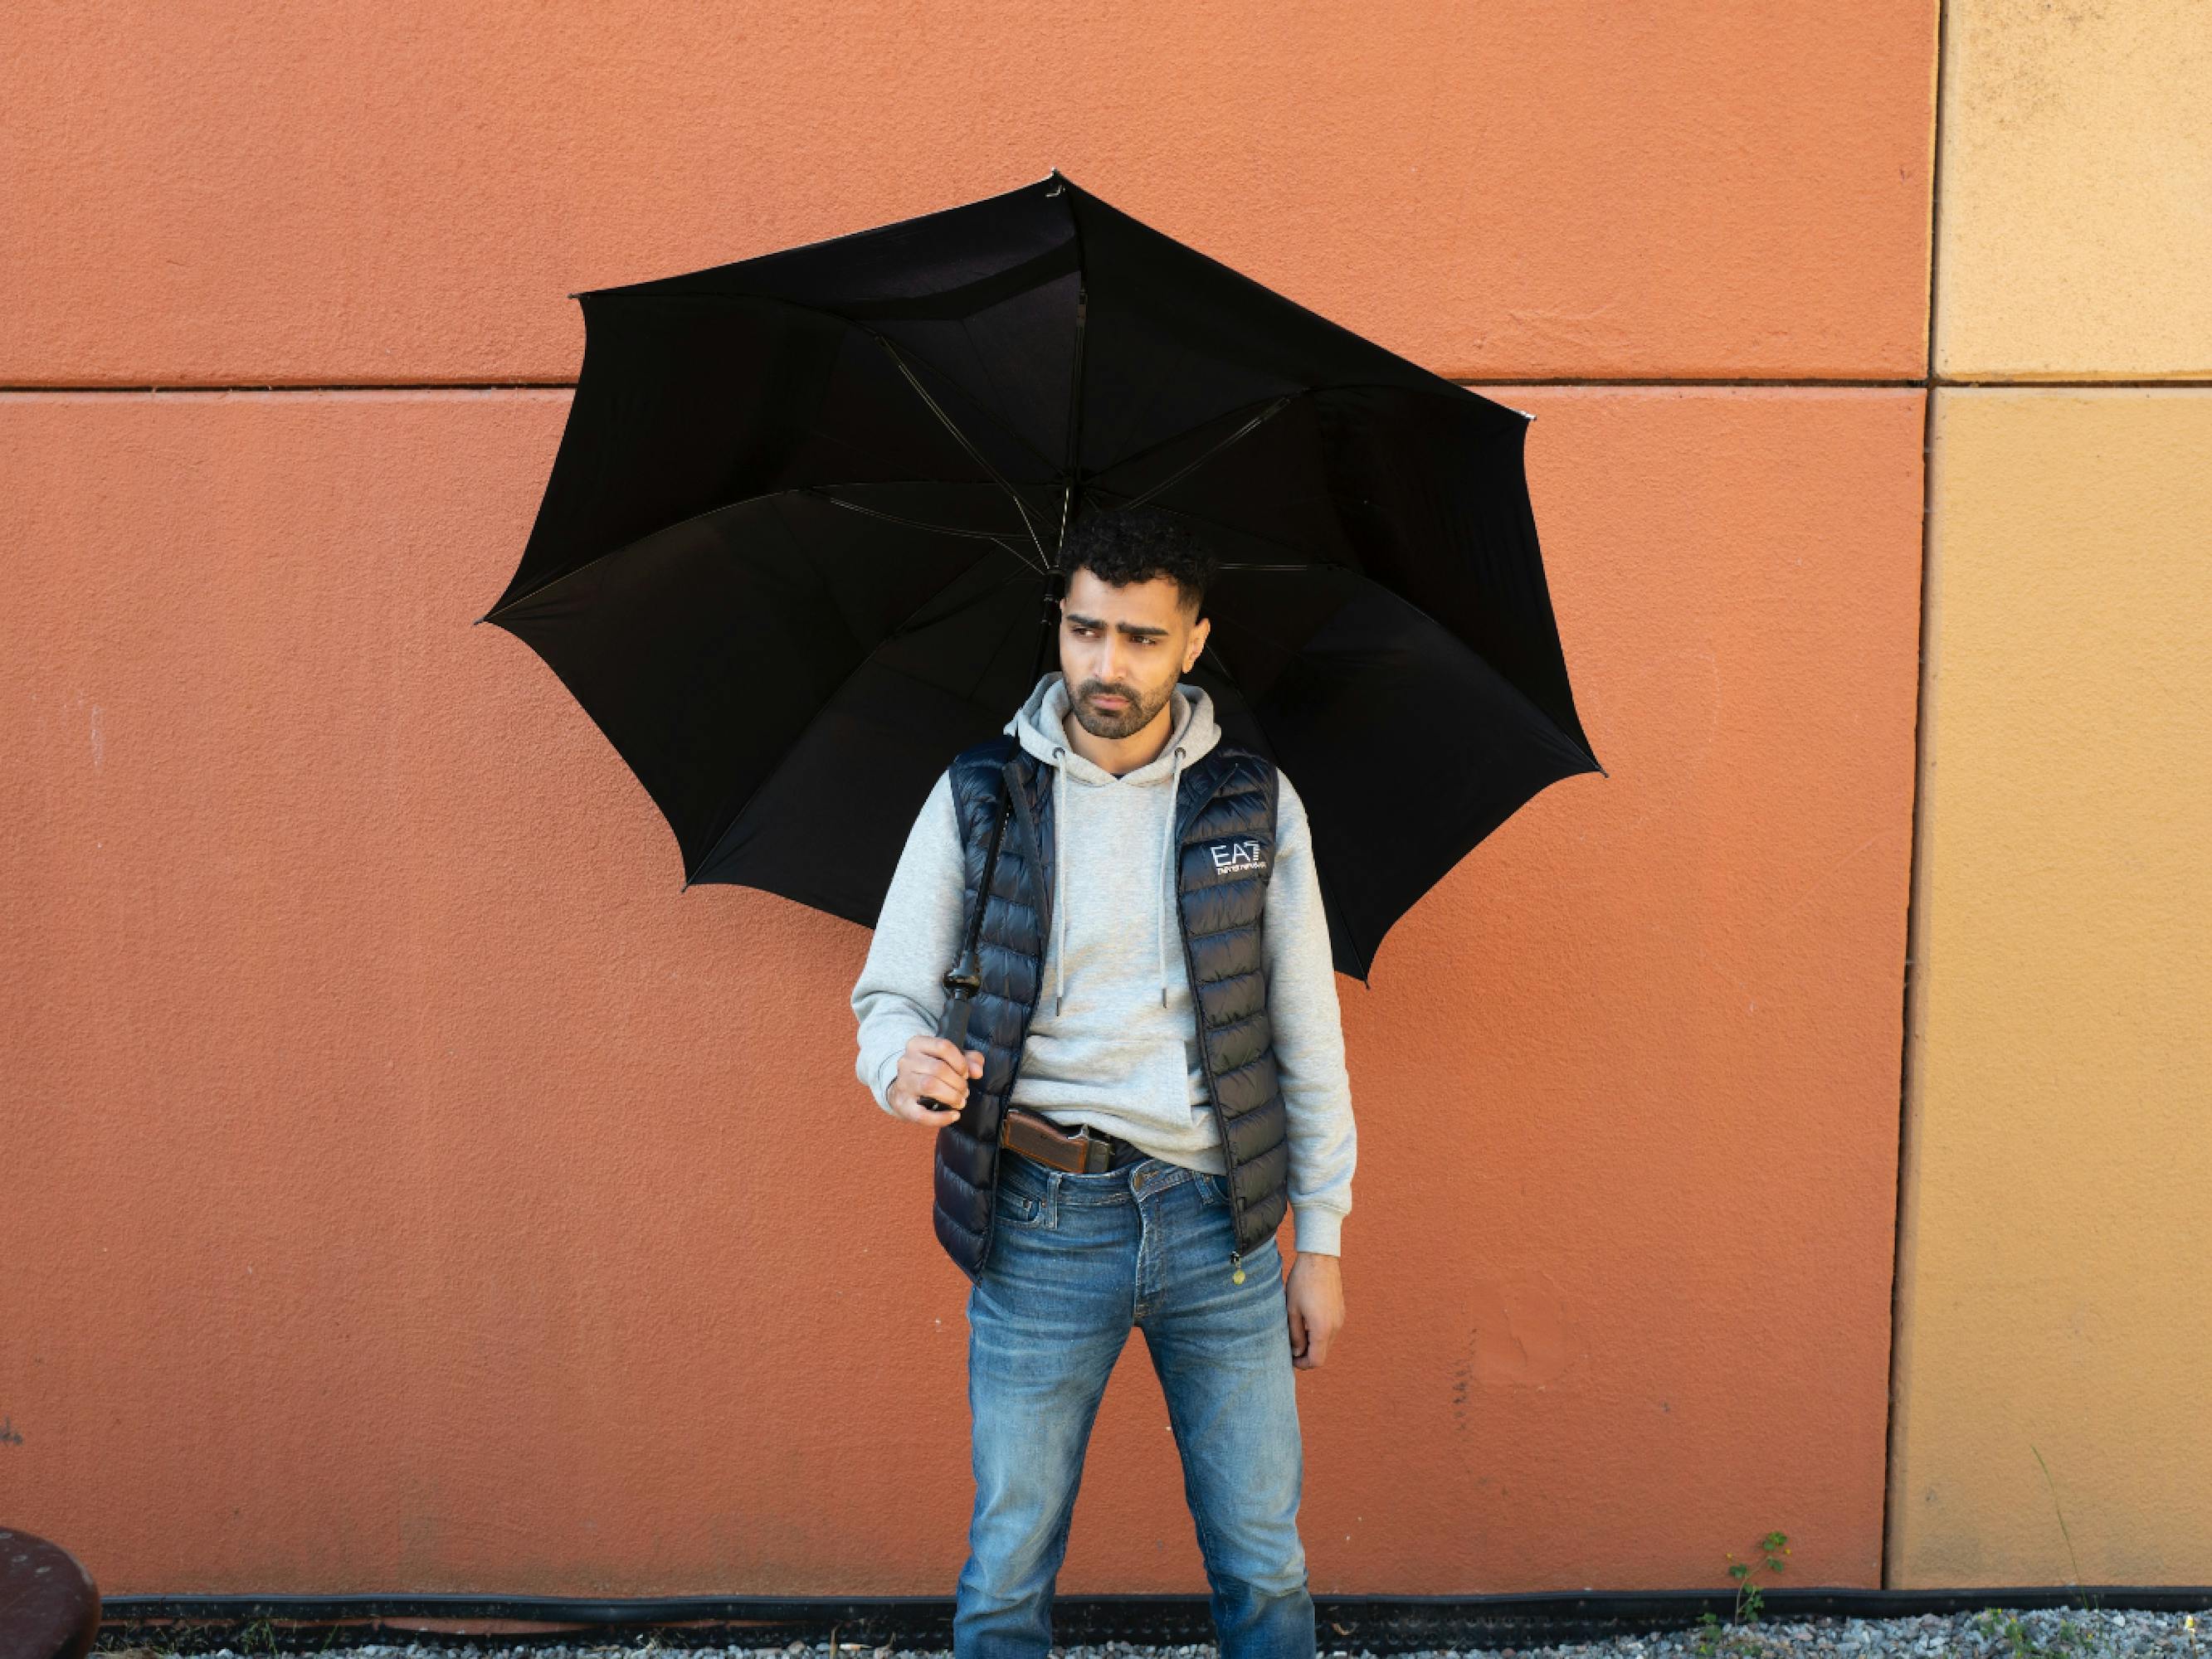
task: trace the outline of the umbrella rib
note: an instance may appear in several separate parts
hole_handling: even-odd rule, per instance
[[[866,651],[806,721],[775,763],[730,816],[699,865],[701,869],[711,863],[734,828],[798,752],[810,733],[860,672],[873,660],[884,644],[895,638],[929,605],[989,556],[981,553],[922,599],[900,623]],[[1018,574],[1003,580],[994,586],[1028,579]],[[693,884],[694,872],[686,872],[684,889]]]
[[[1072,370],[1066,477],[1057,548],[1064,550],[1079,469],[1082,406],[1081,392],[1085,359],[1084,340],[1087,319],[1087,289],[1079,283],[1075,330],[1074,356]]]
[[[1158,509],[1218,531],[1288,550],[1304,553],[1304,550],[1267,535],[1238,526],[1226,525],[1181,507],[1161,506]],[[1310,556],[1300,563],[1288,566],[1224,564],[1220,568],[1347,568],[1340,561]],[[1093,486],[1104,489],[1105,493],[1118,495],[1123,493],[1107,486]],[[1134,501],[1127,501],[1122,507],[1135,505]]]
[[[687,525],[781,495],[812,495],[842,506],[872,511],[823,492],[834,488],[871,488],[890,484],[940,484],[947,481],[937,479],[878,480],[860,479],[784,486],[717,505],[661,526],[595,555],[576,565],[558,573],[477,619],[479,623],[494,619],[497,613],[541,595],[599,562],[632,550],[652,539]],[[921,524],[918,520],[901,520],[926,529],[942,530],[950,534],[989,538],[991,533]],[[1027,564],[1027,556],[1014,550]]]
[[[1482,653],[1422,606],[1395,588],[1376,580],[1364,570],[1334,560],[1309,560],[1304,566],[1249,566],[1245,568],[1310,568],[1316,567],[1348,569],[1359,581],[1366,582],[1425,620],[1441,635],[1492,672],[1545,726],[1567,744],[1571,751],[1584,757],[1602,776],[1610,776],[1587,744],[1577,741],[1509,676],[1501,672]],[[1179,508],[1163,507],[1158,510],[1288,550],[1300,550],[1273,538],[1237,526],[1218,526],[1215,521]]]
[[[994,406],[1004,407],[1007,401],[991,368],[989,358],[977,345],[969,319],[964,316],[959,319],[959,328],[971,358],[989,394],[988,401],[978,398],[979,406],[988,415],[993,414]],[[1045,459],[1024,438],[1023,442],[1041,462]],[[994,417],[993,424],[1006,431],[1006,424]],[[947,374],[948,379],[958,383],[957,378]]]
[[[1454,391],[1482,401],[1495,403],[1468,388],[1447,382],[1443,388],[1417,387],[1382,381],[1337,381],[1277,395],[1292,402],[1327,393],[1374,389],[1434,398],[1456,403],[1463,400],[1450,395]],[[1095,477],[1118,471],[1183,439],[1192,428],[1185,427],[1139,449],[1121,455],[1094,473]],[[1247,404],[1238,405],[1207,419],[1224,418],[1261,400],[1255,398]],[[1533,419],[1527,412],[1514,409],[1512,412]],[[1501,408],[1512,409],[1510,405],[1498,404]]]
[[[973,702],[998,655],[1015,631],[1023,625],[1018,619],[1012,619],[1002,631],[988,654],[976,653],[978,666],[965,694],[965,700]],[[1014,581],[1028,581],[1026,575],[1018,573],[1001,580],[995,586],[1002,587]],[[1041,626],[1041,620],[1032,619],[1031,627]],[[1026,689],[1024,695],[1025,702],[1027,694]]]
[[[994,532],[934,524],[889,513],[827,494],[828,486],[803,486],[802,492],[816,495],[835,505],[904,526],[951,536],[988,540],[1028,563],[1027,556],[1018,547]]]
[[[1278,412],[1290,402],[1293,394],[1285,394],[1279,397],[1266,409],[1252,416],[1242,426],[1165,479],[1133,499],[1124,502],[1120,510],[1126,510],[1141,505],[1182,480],[1192,471],[1242,439]]]
[[[896,347],[881,331],[854,323],[878,341],[927,406],[972,457],[1006,493],[1019,514],[1037,555],[1036,569],[1048,573],[1051,566],[1025,505],[1010,483],[938,403],[907,363]]]
[[[1085,360],[1085,343],[1088,309],[1087,276],[1081,221],[1075,214],[1072,195],[1066,204],[1076,252],[1077,298],[1066,443],[1066,478],[1057,550],[1064,550],[1073,501],[1080,473],[1082,417],[1083,412],[1082,386]]]
[[[1186,426],[1139,449],[1118,457],[1095,472],[1093,477],[1103,476],[1141,460],[1159,450],[1183,440],[1194,428]],[[1255,398],[1245,404],[1235,405],[1219,416],[1207,419],[1224,418],[1261,403],[1262,399]],[[1293,393],[1275,395],[1294,398],[1309,396],[1314,389],[1307,388]]]
[[[685,294],[637,294],[623,288],[594,291],[602,297],[621,296],[625,301],[665,303],[741,301],[803,312],[881,338],[865,321],[831,307],[769,294],[714,291]],[[1000,434],[1027,450],[1040,465],[1049,467],[1052,464],[1024,434],[980,399],[977,406]],[[957,386],[961,380],[930,356],[908,347],[910,356]]]

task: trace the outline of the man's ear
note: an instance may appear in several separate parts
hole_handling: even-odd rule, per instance
[[[1211,623],[1209,618],[1201,617],[1195,624],[1191,634],[1188,659],[1183,666],[1183,672],[1188,672],[1203,651],[1206,640],[1210,631]]]

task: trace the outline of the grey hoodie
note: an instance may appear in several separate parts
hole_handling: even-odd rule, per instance
[[[1047,941],[1042,985],[1010,1099],[1070,1127],[1088,1122],[1164,1160],[1218,1175],[1225,1169],[1206,1085],[1173,885],[1173,820],[1182,769],[1214,748],[1221,734],[1203,688],[1178,684],[1170,738],[1154,760],[1117,777],[1084,757],[1066,741],[1067,690],[1059,671],[1044,676],[1006,727],[1033,757],[1053,769],[1056,831],[1053,936]],[[1305,811],[1287,775],[1280,775],[1276,850],[1262,932],[1272,1036],[1290,1125],[1289,1188],[1297,1251],[1340,1255],[1340,1223],[1350,1209],[1356,1140],[1333,962]],[[887,1112],[886,1090],[909,1037],[934,1034],[946,998],[940,979],[958,956],[963,927],[963,863],[947,774],[940,775],[911,829],[851,1000],[859,1024],[858,1076]]]

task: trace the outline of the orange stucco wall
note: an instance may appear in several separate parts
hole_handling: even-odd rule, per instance
[[[1386,941],[1370,988],[1340,980],[1363,1155],[1345,1242],[1349,1327],[1327,1367],[1299,1376],[1308,1471],[1303,1523],[1317,1590],[1399,1593],[1705,1584],[1781,1527],[1795,1583],[1875,1584],[1884,1575],[1907,902],[1913,890],[1937,33],[1934,0],[1743,15],[1691,4],[1571,10],[1507,6],[977,8],[682,9],[430,5],[18,8],[0,210],[0,516],[11,573],[0,631],[0,1519],[66,1541],[106,1589],[950,1594],[969,1503],[962,1279],[930,1233],[927,1133],[886,1121],[853,1080],[849,992],[866,932],[761,892],[681,884],[665,823],[571,698],[518,641],[471,623],[510,574],[558,439],[581,337],[569,290],[699,266],[978,198],[1059,167],[1106,198],[1390,346],[1538,413],[1528,455],[1549,574],[1585,723],[1612,775],[1549,789],[1463,863]],[[1062,1593],[1203,1589],[1164,1409],[1134,1334],[1095,1434]]]
[[[1895,1556],[1914,1583],[2201,1583],[2212,1556],[2212,981],[2203,931],[2212,911],[2212,398],[2193,389],[1988,387],[1942,394],[1929,564],[1932,678],[1927,689],[1908,1102],[1912,1164],[1902,1250],[1910,1311],[1901,1328],[1891,1510]]]
[[[2202,1584],[2212,1573],[2212,17],[2185,0],[2052,7],[1974,0],[1945,7],[1918,812],[1907,1034],[1887,1575],[1899,1584]]]

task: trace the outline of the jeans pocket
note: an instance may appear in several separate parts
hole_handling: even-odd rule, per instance
[[[1041,1224],[1044,1208],[1037,1196],[1026,1192],[1013,1190],[1002,1183],[998,1188],[994,1202],[994,1215],[1000,1224],[1014,1227],[1033,1227]]]
[[[1194,1174],[1194,1180],[1202,1203],[1210,1206],[1228,1207],[1231,1202],[1224,1176],[1200,1171]]]

